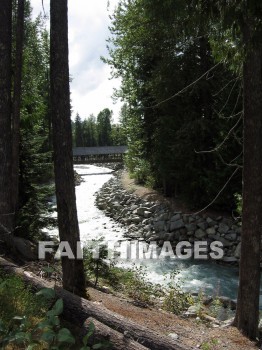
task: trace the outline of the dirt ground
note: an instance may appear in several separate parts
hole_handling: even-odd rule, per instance
[[[150,308],[141,308],[133,305],[131,301],[123,297],[113,295],[100,292],[100,291],[90,288],[89,292],[91,300],[102,305],[110,310],[134,321],[159,333],[164,334],[176,333],[178,336],[178,341],[185,345],[192,347],[193,349],[214,350],[253,350],[258,348],[255,344],[246,338],[234,327],[223,327],[211,328],[208,324],[201,321],[197,321],[192,319],[184,319],[175,315],[158,309]]]

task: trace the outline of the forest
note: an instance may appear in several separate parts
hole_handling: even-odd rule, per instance
[[[106,106],[96,115],[82,116],[76,111],[75,117],[71,108],[68,36],[68,0],[50,0],[50,17],[40,15],[33,20],[30,0],[1,0],[0,9],[0,254],[15,263],[20,261],[19,245],[22,239],[35,246],[46,239],[45,229],[59,228],[59,241],[66,241],[76,257],[81,236],[77,211],[74,168],[72,151],[73,147],[116,146],[128,145],[128,150],[123,163],[134,183],[156,191],[167,198],[185,203],[190,210],[202,214],[207,208],[241,219],[241,257],[239,263],[239,281],[236,311],[232,324],[249,339],[260,341],[259,325],[260,315],[259,307],[261,256],[262,197],[262,2],[249,0],[222,1],[188,0],[120,0],[110,16],[110,35],[105,44],[109,54],[100,58],[111,70],[111,77],[121,79],[120,87],[114,90],[112,98],[123,103],[116,123],[112,110]],[[58,298],[47,311],[41,341],[48,343],[51,349],[69,349],[73,342],[69,329],[60,327],[59,314],[70,315],[74,306],[80,314],[79,303],[83,302],[92,312],[85,311],[85,318],[94,317],[85,329],[88,335],[79,348],[83,350],[107,347],[104,343],[88,346],[88,338],[95,332],[94,327],[104,336],[104,324],[114,329],[121,329],[113,315],[90,304],[87,286],[89,277],[86,271],[94,263],[92,272],[96,277],[96,288],[99,268],[116,284],[118,272],[117,267],[112,278],[102,260],[92,261],[87,252],[83,259],[73,259],[63,256],[60,263],[62,283],[58,290],[46,292],[42,282],[24,276],[27,284],[31,284],[49,299]],[[140,331],[134,324],[126,322],[133,334],[130,349],[169,349],[185,349],[180,342],[172,344],[170,339],[149,333],[148,340],[145,329],[141,328],[141,337],[146,343],[138,343]],[[27,324],[21,321],[20,328],[13,328],[14,334],[8,330],[11,326],[4,318],[8,312],[3,302],[0,312],[0,348],[9,338],[14,344],[20,335],[23,346],[13,349],[34,349],[36,345],[23,328]],[[4,269],[17,273],[16,268],[0,260],[0,294],[5,296],[7,283]],[[130,274],[127,282],[134,285],[142,276]],[[113,332],[112,338],[122,346],[123,339]],[[49,201],[56,193],[56,209]],[[188,295],[183,301],[189,306]],[[31,300],[30,292],[24,299]]]

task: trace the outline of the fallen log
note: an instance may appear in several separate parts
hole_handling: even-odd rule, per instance
[[[102,306],[73,294],[49,281],[42,279],[31,272],[25,271],[14,264],[0,257],[0,267],[9,272],[22,276],[25,282],[37,290],[44,288],[54,288],[57,297],[62,298],[64,303],[63,318],[71,322],[76,325],[81,327],[87,318],[92,317],[111,328],[123,334],[128,334],[131,339],[145,346],[152,350],[188,350],[192,349],[181,344],[180,342],[162,334],[156,332],[131,320],[109,310]]]
[[[93,318],[89,317],[84,323],[80,331],[81,335],[85,335],[89,331],[89,327],[92,322],[95,327],[94,332],[90,338],[88,345],[96,344],[105,340],[109,341],[112,345],[111,350],[148,350],[150,349],[134,341],[128,337],[128,335],[123,334],[114,330]]]

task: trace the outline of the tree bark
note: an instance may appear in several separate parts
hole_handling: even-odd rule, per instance
[[[102,342],[103,340],[107,340],[112,346],[109,348],[112,350],[149,350],[149,348],[142,345],[134,341],[127,336],[121,333],[114,330],[93,318],[89,317],[84,323],[81,329],[81,334],[82,332],[84,337],[88,332],[90,324],[93,323],[95,327],[94,333],[92,335],[88,344],[90,345]]]
[[[70,113],[69,67],[68,62],[68,28],[67,5],[67,0],[51,0],[50,5],[50,72],[51,94],[51,108],[53,131],[54,163],[57,204],[59,234],[60,240],[68,242],[75,257],[77,252],[77,243],[80,239],[77,215],[73,167],[72,144],[72,137]],[[85,280],[83,263],[83,259],[70,259],[62,256],[63,284],[64,288],[74,293],[85,294]]]
[[[174,340],[167,336],[158,333],[133,321],[92,302],[75,295],[68,291],[60,287],[54,285],[54,283],[46,281],[30,272],[25,272],[24,270],[0,257],[0,267],[10,273],[14,273],[22,276],[25,282],[37,290],[44,288],[54,288],[57,297],[63,299],[64,309],[62,315],[64,319],[69,321],[74,324],[81,327],[88,317],[92,317],[109,327],[123,334],[133,340],[152,350],[189,350],[193,348],[185,346],[178,341]]]
[[[240,270],[237,309],[234,324],[247,336],[252,339],[256,338],[258,331],[259,307],[260,275],[260,256],[262,224],[262,181],[261,177],[262,173],[262,50],[261,39],[254,46],[252,42],[252,25],[246,23],[244,27],[244,44],[246,49],[243,70],[244,92],[244,157],[243,180],[243,205],[241,251]]]
[[[24,0],[18,0],[17,16],[16,31],[16,41],[15,64],[14,84],[13,101],[12,131],[12,191],[13,207],[15,214],[18,209],[19,179],[19,157],[20,135],[20,118],[21,96],[22,69],[24,28]]]
[[[11,157],[12,153],[11,144],[11,58],[12,8],[12,0],[1,0],[0,5],[0,238],[10,244],[13,231],[13,221],[14,217],[12,207],[11,184]]]

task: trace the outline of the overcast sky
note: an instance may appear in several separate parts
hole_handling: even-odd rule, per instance
[[[107,4],[108,0],[68,0],[69,34],[69,58],[70,74],[73,79],[71,86],[71,95],[73,111],[73,119],[78,111],[82,119],[86,118],[92,113],[96,116],[102,109],[107,108],[112,109],[114,113],[114,120],[117,120],[121,104],[113,104],[111,97],[113,93],[113,88],[120,86],[120,80],[109,80],[110,76],[110,68],[100,60],[100,56],[107,56],[106,41],[110,34],[108,28],[110,21],[108,17]],[[33,17],[37,16],[42,10],[42,0],[31,0],[31,4],[33,8]],[[45,13],[49,15],[49,0],[44,0]],[[118,2],[118,0],[110,0],[110,13]]]

